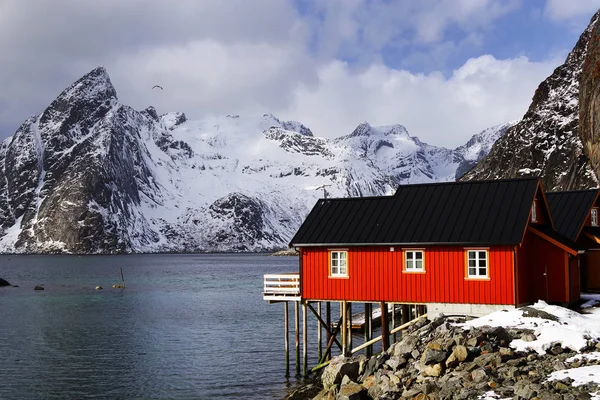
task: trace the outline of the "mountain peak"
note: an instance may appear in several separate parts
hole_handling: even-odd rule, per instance
[[[105,68],[100,66],[90,71],[68,87],[57,97],[43,113],[39,122],[43,125],[51,121],[57,122],[66,120],[70,114],[70,110],[76,110],[77,114],[84,115],[91,115],[100,108],[105,110],[108,104],[117,100],[117,96],[116,91]]]
[[[83,76],[63,91],[57,98],[84,100],[93,99],[106,99],[113,98],[117,99],[117,94],[115,89],[106,70],[103,66],[98,66]]]
[[[406,128],[402,125],[398,124],[393,125],[380,126],[374,128],[387,136],[390,135],[395,135],[404,136],[408,138],[410,137],[410,136]]]

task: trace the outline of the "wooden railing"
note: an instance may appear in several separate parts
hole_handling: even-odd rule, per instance
[[[299,273],[282,273],[280,274],[268,274],[264,275],[264,280],[263,299],[271,301],[300,301],[300,280]]]

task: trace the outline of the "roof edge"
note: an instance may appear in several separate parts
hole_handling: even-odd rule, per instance
[[[493,243],[489,242],[411,242],[409,243],[295,243],[297,244],[291,243],[289,247],[357,247],[380,246],[404,246],[408,247],[421,246],[474,246],[472,247],[481,246],[512,246],[519,245],[519,242],[497,242]]]

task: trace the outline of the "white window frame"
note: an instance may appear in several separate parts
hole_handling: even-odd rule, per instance
[[[467,278],[472,279],[489,279],[489,253],[487,249],[466,249],[467,271]],[[481,268],[480,261],[485,261],[485,274],[481,274]],[[471,261],[474,261],[475,265],[471,267]],[[472,274],[472,269],[475,268],[474,274]],[[482,253],[485,257],[481,258]],[[470,256],[474,255],[474,257]]]
[[[598,221],[598,209],[599,208],[595,207],[591,209],[591,226],[599,226]]]
[[[534,199],[532,206],[531,213],[531,221],[535,223],[536,221],[537,223],[537,199]]]
[[[424,250],[416,250],[413,249],[409,250],[404,250],[404,272],[425,272],[425,254]],[[419,259],[416,257],[417,253],[420,253],[421,257]],[[418,261],[420,261],[420,268],[418,265]]]
[[[329,268],[329,272],[331,277],[348,277],[348,250],[331,250],[329,256],[330,263]]]

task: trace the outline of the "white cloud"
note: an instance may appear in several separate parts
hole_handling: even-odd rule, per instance
[[[97,65],[104,65],[110,74],[122,102],[140,109],[153,104],[159,112],[182,111],[192,118],[201,118],[217,113],[251,114],[269,112],[305,123],[318,135],[332,137],[347,134],[360,122],[367,120],[374,124],[402,123],[410,132],[433,144],[458,145],[481,129],[519,117],[525,112],[536,87],[562,60],[535,63],[523,58],[499,60],[486,56],[471,59],[449,76],[437,72],[422,74],[400,70],[415,65],[427,65],[429,71],[445,65],[449,57],[468,48],[481,48],[494,23],[518,6],[518,0],[423,0],[419,1],[365,0],[304,0],[302,9],[292,0],[182,0],[175,2],[132,0],[81,1],[77,0],[39,0],[33,8],[29,2],[15,0],[0,1],[0,51],[4,56],[0,68],[0,135],[11,134],[28,115],[41,112],[61,90]],[[397,66],[384,65],[385,52],[391,47],[401,55]],[[164,91],[151,91],[153,84],[163,85]]]
[[[354,71],[344,62],[334,61],[319,69],[319,83],[316,87],[300,86],[295,93],[295,104],[283,114],[304,121],[315,133],[327,136],[337,136],[348,133],[359,123],[365,120],[377,125],[400,123],[406,126],[410,134],[432,144],[454,147],[463,143],[472,135],[490,126],[521,118],[527,109],[537,86],[561,61],[533,62],[524,57],[506,60],[498,60],[491,56],[485,55],[468,61],[448,78],[439,73],[415,74],[406,71],[391,69],[381,64],[373,65],[362,71]]]
[[[311,59],[304,53],[291,46],[277,46],[264,43],[225,45],[213,40],[200,40],[180,46],[146,49],[137,53],[120,57],[107,67],[117,90],[121,101],[137,108],[144,108],[152,104],[159,112],[182,111],[192,118],[199,118],[209,115],[231,113],[262,113],[271,112],[275,106],[284,107],[292,100],[292,91],[299,81],[311,82],[317,79]],[[164,91],[154,91],[150,88],[156,83],[163,87]]]
[[[596,12],[600,7],[600,0],[547,0],[544,10],[544,15],[551,20],[556,21],[564,21],[579,17],[584,17],[588,18]]]

